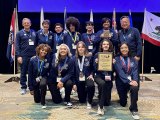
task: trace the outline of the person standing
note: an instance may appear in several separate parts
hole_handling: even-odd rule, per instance
[[[128,43],[130,50],[131,56],[135,58],[136,61],[139,61],[140,59],[140,58],[142,51],[142,41],[140,35],[140,34],[137,28],[131,27],[130,26],[130,21],[128,16],[122,16],[120,20],[121,25],[122,29],[119,32],[119,39],[121,43],[125,41],[126,42]]]
[[[60,44],[64,43],[64,38],[63,27],[61,23],[56,23],[54,28],[55,32],[54,35],[54,39],[56,43],[55,45],[56,51],[58,49],[59,45],[62,45]]]
[[[97,46],[94,45],[94,41],[96,34],[95,32],[94,34],[94,23],[90,21],[87,21],[86,24],[86,31],[87,29],[86,33],[83,33],[82,36],[82,41],[84,42],[88,49],[90,55],[92,55],[96,52],[93,51],[96,49],[93,49]]]
[[[34,30],[30,29],[31,25],[31,22],[29,18],[23,18],[22,22],[22,26],[25,27],[17,33],[16,38],[16,54],[17,60],[20,65],[21,72],[20,75],[21,92],[22,95],[26,94],[27,85],[26,84],[27,80],[27,76],[26,76],[28,68],[28,65],[31,57],[35,55],[35,49],[36,47],[35,42],[36,38],[36,34]]]
[[[100,43],[103,39],[107,39],[111,41],[113,45],[115,53],[114,51],[115,55],[116,54],[118,49],[118,44],[119,42],[117,33],[112,29],[110,27],[111,20],[110,19],[105,17],[106,18],[102,18],[102,26],[103,26],[102,30],[100,30],[96,33],[95,42],[94,42],[96,46],[95,50],[94,50],[96,54],[98,52]]]
[[[66,44],[70,49],[72,55],[74,56],[75,55],[76,45],[80,40],[81,42],[81,35],[78,31],[79,29],[80,23],[78,19],[74,17],[69,17],[69,19],[68,17],[66,21],[67,31],[64,36],[64,44]]]
[[[52,54],[56,52],[55,45],[56,44],[54,40],[54,35],[52,31],[49,31],[50,25],[50,21],[48,20],[44,20],[42,23],[43,29],[40,29],[36,34],[36,46],[38,46],[40,44],[47,44],[51,47],[52,51],[51,55]]]

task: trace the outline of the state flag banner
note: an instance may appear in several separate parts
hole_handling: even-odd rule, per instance
[[[160,17],[157,16],[145,10],[144,17],[144,21],[142,31],[142,38],[147,41],[153,44],[153,45],[160,46]]]

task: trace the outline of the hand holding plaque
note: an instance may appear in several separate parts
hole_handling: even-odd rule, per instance
[[[99,52],[98,55],[98,70],[101,71],[112,71],[112,65],[113,59],[112,61],[113,57],[113,53],[112,52],[108,52],[104,53],[105,52]]]

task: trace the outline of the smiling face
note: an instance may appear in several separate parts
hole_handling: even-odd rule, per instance
[[[93,31],[94,27],[93,25],[89,24],[88,23],[86,27],[87,31]]]
[[[69,29],[70,27],[70,32],[75,32],[75,25],[74,27],[71,23],[70,25]]]
[[[55,29],[56,33],[61,33],[63,29],[61,26],[57,25],[56,27],[55,25]]]
[[[82,43],[78,44],[77,48],[78,46],[77,50],[78,48],[78,54],[80,55],[84,55],[85,53],[86,48],[85,47]]]
[[[109,42],[108,41],[104,41],[102,44],[102,48],[103,52],[107,52],[109,49]]]
[[[48,23],[44,23],[43,25],[43,29],[46,31],[50,30],[49,29],[49,24]]]
[[[30,29],[31,23],[30,19],[26,18],[24,18],[22,22],[22,26],[25,27],[23,28],[27,30]]]
[[[121,27],[124,29],[128,29],[130,27],[130,23],[129,18],[122,18],[121,21]]]
[[[106,30],[110,28],[110,23],[111,22],[107,21],[103,23],[103,29],[105,29]]]
[[[59,47],[60,51],[59,53],[61,57],[66,57],[68,53],[68,50],[66,46],[62,45],[61,47],[60,45],[60,49]]]
[[[39,57],[43,58],[47,55],[48,51],[48,48],[46,47],[42,47],[44,48],[41,48],[39,53]]]
[[[128,56],[129,50],[129,48],[127,44],[122,44],[120,48],[121,55],[124,56]]]

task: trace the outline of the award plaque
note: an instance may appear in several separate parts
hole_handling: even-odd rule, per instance
[[[105,52],[99,52],[98,55],[98,70],[101,71],[112,71],[112,67],[113,53],[112,52],[108,52],[104,53]]]

